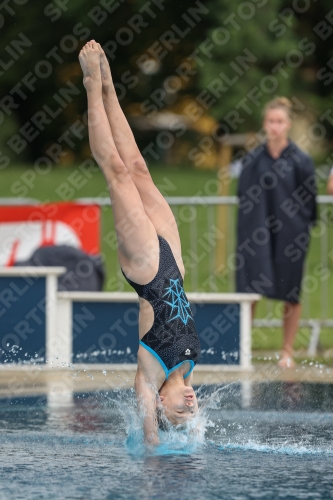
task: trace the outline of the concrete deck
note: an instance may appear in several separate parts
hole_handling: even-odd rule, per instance
[[[57,368],[49,369],[39,366],[20,367],[16,366],[2,365],[0,369],[0,398],[39,395],[55,392],[57,395],[75,392],[86,392],[119,388],[128,388],[133,387],[135,372],[135,367],[131,365],[120,366],[101,365],[93,368],[88,368],[76,366],[72,368]],[[333,367],[317,364],[308,365],[309,363],[299,365],[292,369],[281,369],[273,362],[255,364],[252,371],[225,371],[220,368],[209,371],[204,367],[196,366],[194,373],[194,385],[226,383],[248,381],[257,382],[278,381],[324,383],[333,383]]]

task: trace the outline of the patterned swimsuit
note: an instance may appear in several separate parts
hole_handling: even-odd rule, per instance
[[[184,378],[191,373],[200,356],[200,342],[196,331],[191,309],[183,288],[183,280],[169,244],[163,237],[158,236],[160,252],[159,269],[152,281],[145,285],[140,285],[133,282],[124,275],[129,284],[135,289],[139,296],[145,299],[152,305],[154,312],[154,322],[151,328],[140,340],[140,344],[158,360],[164,370],[167,379],[170,373],[187,361],[191,364],[191,368]]]

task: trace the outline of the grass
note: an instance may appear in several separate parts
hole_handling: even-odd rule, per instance
[[[216,272],[219,262],[219,254],[216,249],[215,230],[208,227],[218,226],[217,208],[200,204],[195,213],[190,208],[183,206],[174,209],[179,228],[186,271],[185,284],[186,291],[234,291],[234,272],[226,268]],[[18,166],[0,171],[0,197],[21,197],[34,198],[42,202],[90,197],[108,196],[104,178],[98,170],[88,175],[78,166],[56,168],[49,172],[36,172],[33,168]],[[307,262],[307,275],[303,297],[303,318],[319,318],[332,317],[333,305],[333,270],[332,257],[327,257],[333,246],[332,215],[329,208],[328,223],[314,230]],[[200,196],[217,195],[216,172],[197,170],[190,168],[156,166],[150,168],[155,183],[166,196]],[[120,273],[114,241],[114,228],[111,207],[102,207],[102,248],[107,274],[105,289],[110,291],[131,289]],[[279,350],[282,340],[280,330],[266,332],[262,329],[253,333],[253,349]],[[228,210],[228,236],[226,244],[227,254],[231,254],[235,249],[236,207],[230,206]],[[281,317],[281,303],[264,299],[259,303],[257,317],[264,317],[268,314],[272,317]],[[326,349],[333,345],[333,335],[331,329],[322,329],[321,342]],[[307,344],[309,336],[308,330],[304,329],[299,332],[296,347]],[[236,181],[232,181],[230,187],[230,196],[236,193]],[[325,186],[323,182],[319,187],[323,194]],[[326,248],[320,245],[325,241]]]
[[[283,338],[281,329],[277,328],[252,328],[252,347],[254,350],[279,351],[281,347]],[[308,348],[311,332],[309,328],[305,327],[300,327],[295,343],[295,350],[303,351]],[[322,328],[320,338],[320,345],[318,350],[327,350],[332,348],[332,330],[329,328]]]
[[[88,174],[85,176],[80,166],[62,167],[55,168],[50,171],[38,172],[31,167],[27,166],[13,166],[9,169],[0,170],[0,197],[30,197],[35,198],[41,201],[59,201],[63,200],[60,187],[65,183],[73,187],[69,179],[73,177],[73,172],[78,171],[82,178],[80,187],[76,188],[72,198],[107,196],[105,180],[99,169],[91,170],[91,179]],[[167,196],[192,196],[202,193],[208,192],[208,187],[204,188],[208,182],[216,179],[216,172],[207,170],[194,170],[190,167],[186,168],[158,166],[151,166],[150,171],[155,183],[162,188]],[[234,183],[231,188],[234,192]]]

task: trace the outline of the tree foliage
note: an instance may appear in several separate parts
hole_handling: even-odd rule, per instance
[[[0,65],[2,87],[0,148],[1,154],[9,157],[11,164],[47,157],[55,164],[73,161],[88,155],[86,127],[86,99],[77,55],[87,40],[94,39],[102,44],[108,55],[121,104],[128,114],[155,117],[161,111],[183,112],[189,102],[199,103],[206,115],[211,116],[234,132],[243,132],[260,127],[262,105],[275,94],[294,97],[321,115],[332,103],[332,36],[333,25],[330,0],[314,1],[253,0],[249,2],[224,0],[196,1],[188,3],[171,0],[136,1],[132,0],[56,0],[46,3],[35,0],[20,0],[20,2],[6,2],[1,6],[0,19],[2,45]],[[326,22],[326,27],[318,28],[320,22]],[[141,138],[143,145],[150,135]]]

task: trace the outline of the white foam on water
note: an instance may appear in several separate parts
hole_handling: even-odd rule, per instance
[[[318,455],[333,456],[333,449],[314,447],[309,448],[309,447],[298,444],[292,445],[288,444],[284,445],[272,445],[262,444],[254,442],[249,441],[248,443],[240,444],[236,443],[232,443],[224,444],[218,447],[219,450],[224,451],[238,451],[254,451],[262,453],[273,453],[299,456],[300,455]],[[216,447],[216,443],[211,443],[214,444]]]

